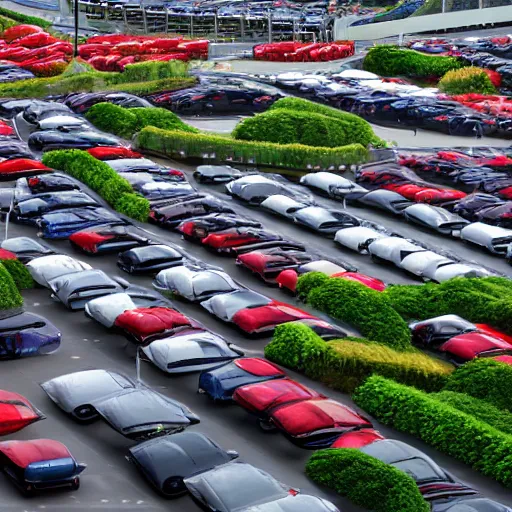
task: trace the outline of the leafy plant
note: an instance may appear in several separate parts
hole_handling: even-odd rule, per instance
[[[237,161],[243,163],[265,166],[298,169],[306,169],[315,167],[326,168],[333,166],[347,165],[361,163],[367,160],[368,152],[364,147],[358,144],[353,144],[336,148],[320,148],[294,144],[281,145],[272,143],[249,141],[240,141],[214,135],[187,133],[177,130],[167,131],[151,127],[147,127],[139,132],[134,142],[139,148],[163,154],[175,158],[189,157],[194,158],[202,158],[206,155],[214,155],[214,160],[222,162],[230,162]]]
[[[135,194],[129,182],[118,174],[104,162],[96,159],[85,151],[77,150],[61,150],[44,153],[42,162],[49,167],[63,171],[84,183],[104,198],[115,210],[139,221],[147,221],[149,210],[149,201],[140,195]]]
[[[341,495],[346,497],[354,503],[374,512],[428,512],[430,507],[421,494],[414,480],[406,473],[394,467],[355,449],[326,449],[315,452],[309,460],[306,466],[306,474],[317,483],[329,487]]]
[[[5,310],[19,307],[23,305],[23,299],[17,288],[15,281],[3,263],[0,263],[0,310]]]
[[[470,396],[481,399],[498,408],[512,413],[512,366],[506,364],[492,359],[476,359],[461,366],[451,375],[444,389],[447,391],[452,391],[460,393],[464,393]]]
[[[136,63],[125,66],[123,73],[120,73],[119,83],[155,81],[172,78],[188,78],[188,64],[178,60],[165,61],[167,62],[152,61]]]
[[[392,426],[400,431],[408,433],[422,440],[442,452],[454,457],[486,475],[509,487],[512,487],[512,436],[501,432],[486,423],[451,406],[420,390],[400,384],[382,377],[375,375],[369,378],[355,391],[353,398],[355,403],[384,424]]]
[[[454,57],[425,55],[414,50],[406,49],[390,45],[378,45],[370,49],[363,62],[363,68],[368,71],[384,76],[405,76],[419,78],[439,78],[445,75],[448,71],[465,67],[465,64],[460,60]]]
[[[6,17],[19,23],[24,24],[35,25],[47,30],[52,26],[52,22],[38,17],[25,15],[19,12],[0,7],[0,15]],[[7,27],[4,27],[4,31]]]
[[[1,263],[9,273],[13,279],[16,285],[19,290],[32,288],[34,287],[34,283],[33,279],[28,270],[19,260],[15,259],[8,259],[4,260],[1,260]]]
[[[455,95],[471,93],[490,94],[494,94],[497,92],[488,75],[483,69],[475,67],[467,67],[460,69],[452,70],[447,72],[438,83],[438,86],[441,91],[451,95]]]
[[[371,289],[357,282],[338,278],[328,278],[318,286],[310,289],[304,299],[314,307],[335,318],[353,325],[365,336],[370,339],[387,345],[397,350],[412,350],[410,332],[407,324],[393,308],[391,303],[386,295]],[[302,281],[306,279],[307,283],[317,277],[305,275],[299,278],[297,290],[300,295],[304,296]]]
[[[323,382],[335,389],[350,393],[366,379],[373,374],[377,374],[394,379],[399,382],[430,391],[438,391],[443,387],[453,369],[451,365],[419,352],[399,352],[385,345],[359,338],[334,340],[326,343],[310,328],[302,324],[294,322],[277,326],[272,340],[265,348],[265,357],[279,364],[303,372],[309,377]]]

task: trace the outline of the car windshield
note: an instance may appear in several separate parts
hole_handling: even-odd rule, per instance
[[[436,471],[435,467],[434,467],[425,460],[420,458],[415,457],[410,459],[393,463],[394,466],[408,474],[418,483],[441,481],[446,481],[446,475],[440,472]]]

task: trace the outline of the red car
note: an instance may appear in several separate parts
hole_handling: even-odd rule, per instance
[[[18,431],[35,422],[45,419],[45,416],[39,411],[23,396],[13,392],[0,390],[0,435],[7,435]]]
[[[512,345],[502,339],[480,332],[469,332],[461,334],[450,339],[444,343],[439,348],[440,351],[445,353],[456,363],[462,364],[478,357],[487,357],[495,355],[512,355]]]
[[[375,441],[384,440],[385,438],[381,433],[373,429],[369,428],[349,432],[340,436],[331,446],[331,448],[352,448],[356,449],[367,445]]]
[[[123,147],[95,147],[87,150],[88,153],[95,158],[104,161],[119,159],[130,159],[143,158],[143,155],[130,149]]]
[[[283,405],[272,411],[269,416],[270,422],[295,444],[304,448],[317,449],[331,446],[336,439],[341,435],[348,432],[372,427],[371,422],[349,407],[330,399],[319,398]]]
[[[150,307],[143,307],[130,310],[128,310],[118,316],[115,321],[114,325],[124,331],[125,334],[139,344],[147,344],[157,337],[170,336],[185,328],[196,327],[196,324],[184,315],[175,310],[170,308],[160,307],[148,308]]]
[[[265,305],[251,308],[245,308],[240,310],[233,316],[231,321],[240,329],[244,332],[251,335],[266,334],[271,333],[277,325],[293,321],[305,319],[315,319],[316,317],[298,308],[292,306],[288,304],[276,301],[273,301]]]
[[[494,358],[495,360],[512,366],[512,356],[508,355],[503,355]]]
[[[478,331],[491,336],[497,338],[501,339],[512,345],[512,336],[506,334],[486,324],[474,324]]]
[[[16,158],[18,159],[6,160],[0,163],[0,180],[7,181],[13,180],[22,177],[49,172],[53,172],[53,170],[38,161],[24,158]]]
[[[259,417],[261,427],[265,430],[273,427],[268,421],[269,412],[282,405],[314,399],[325,398],[325,396],[295,381],[288,378],[273,380],[242,386],[236,389],[233,395],[233,400],[240,406]]]

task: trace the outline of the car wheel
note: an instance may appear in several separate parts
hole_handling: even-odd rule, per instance
[[[78,490],[80,487],[80,482],[79,478],[76,478],[71,484],[71,490]]]
[[[261,419],[259,421],[259,425],[262,430],[266,432],[270,432],[276,430],[276,428],[274,424],[269,420],[265,420]]]
[[[24,496],[29,497],[33,496],[35,494],[35,490],[33,486],[33,485],[25,483],[22,488],[22,492]]]

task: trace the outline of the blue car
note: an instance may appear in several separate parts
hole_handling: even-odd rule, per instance
[[[211,370],[200,373],[198,392],[206,394],[211,398],[217,401],[227,401],[232,400],[233,394],[236,389],[241,386],[277,379],[285,377],[285,373],[273,364],[263,359],[257,358],[240,358],[229,363]]]
[[[41,490],[65,487],[76,491],[80,485],[79,475],[86,469],[86,465],[78,463],[64,445],[57,441],[46,439],[27,441],[8,441],[0,442],[0,465],[8,478],[26,495],[31,495]]]
[[[43,238],[56,239],[65,239],[75,232],[94,226],[105,224],[114,225],[114,224],[125,225],[126,222],[106,208],[86,207],[81,208],[71,208],[49,213],[42,216],[38,219],[37,224],[40,229],[40,234]]]
[[[0,360],[6,360],[38,355],[49,354],[54,352],[60,347],[61,337],[61,333],[56,327],[43,317],[29,312],[24,312],[0,320]]]

